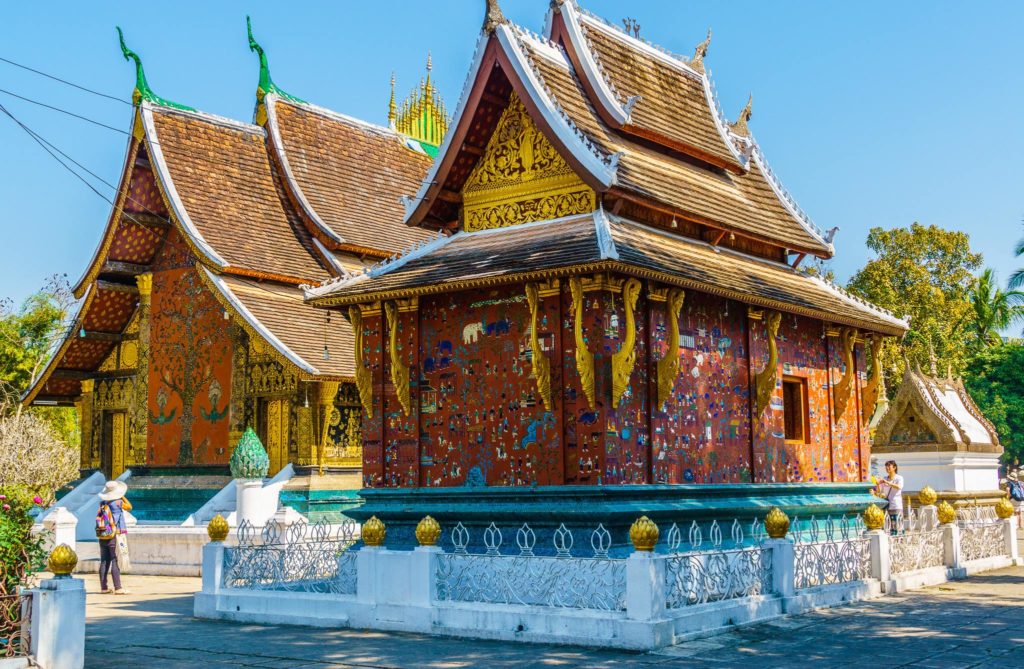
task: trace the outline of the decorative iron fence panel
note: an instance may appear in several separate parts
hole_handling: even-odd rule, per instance
[[[941,567],[945,565],[944,539],[945,530],[941,529],[910,531],[889,537],[889,549],[890,569],[892,574],[899,574],[932,567]]]
[[[794,584],[797,589],[850,582],[868,578],[870,571],[870,548],[868,540],[864,535],[859,516],[851,520],[844,516],[837,523],[831,516],[820,522],[813,517],[803,526],[796,517],[792,524],[795,541],[794,550]]]
[[[352,542],[345,540],[326,540],[318,542],[230,547],[224,548],[223,586],[229,588],[352,595],[356,594],[356,553],[348,550]]]
[[[772,574],[772,550],[759,548],[731,549],[705,552],[671,555],[666,558],[667,607],[671,609],[710,602],[773,593]]]
[[[27,657],[30,652],[31,642],[30,638],[32,599],[31,595],[25,594],[0,596],[0,658],[14,658]]]
[[[960,521],[960,558],[963,562],[998,556],[1006,554],[1006,548],[1005,531],[1002,523],[998,521],[976,520]]]

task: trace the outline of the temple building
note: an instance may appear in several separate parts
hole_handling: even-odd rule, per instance
[[[674,508],[773,503],[830,506],[866,502],[870,446],[867,424],[878,398],[881,340],[904,335],[908,323],[801,268],[804,259],[833,257],[832,236],[817,229],[773,174],[750,131],[751,104],[730,124],[719,111],[705,62],[711,34],[688,59],[671,54],[589,14],[572,0],[552,1],[542,36],[509,23],[491,0],[457,109],[434,163],[405,203],[404,223],[411,228],[441,232],[440,237],[352,276],[335,276],[306,291],[307,301],[349,319],[355,329],[355,378],[362,409],[364,511],[392,519],[425,511],[461,518],[483,505],[514,515],[533,504],[555,504],[566,513],[634,514],[637,509],[665,516]],[[725,495],[731,502],[708,501],[700,495]]]
[[[994,503],[1005,495],[999,488],[1000,459],[1003,450],[994,426],[985,418],[964,387],[962,380],[947,373],[944,379],[939,375],[933,358],[930,375],[908,364],[902,381],[884,416],[878,422],[873,441],[872,470],[882,474],[885,461],[895,460],[904,479],[907,492],[915,494],[926,486],[933,488],[941,498],[949,501]]]
[[[248,426],[255,427],[270,456],[271,476],[290,463],[302,471],[351,473],[341,486],[358,489],[361,460],[361,419],[355,379],[352,330],[346,321],[304,303],[300,285],[348,275],[436,234],[402,225],[401,195],[415,191],[428,169],[447,122],[442,101],[429,83],[403,104],[396,128],[380,127],[315,106],[282,91],[271,79],[266,56],[250,32],[250,48],[259,56],[260,73],[253,124],[215,116],[158,97],[148,85],[139,57],[121,42],[124,56],[135,64],[134,115],[116,202],[97,249],[73,292],[82,301],[73,326],[24,402],[77,406],[81,419],[81,468],[114,477],[131,468],[134,474],[225,476],[233,446]]]

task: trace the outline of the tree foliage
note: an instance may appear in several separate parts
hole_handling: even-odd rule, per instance
[[[1024,371],[1024,346],[1018,341],[979,349],[970,361],[964,375],[965,385],[986,418],[994,424],[1005,451],[1004,462],[1021,463],[1024,458]]]
[[[1024,319],[1024,292],[1016,290],[1002,290],[999,286],[994,270],[987,268],[979,275],[972,285],[968,295],[971,309],[966,316],[965,333],[968,339],[968,345],[974,350],[1003,343],[1001,332]]]
[[[34,412],[20,412],[13,410],[9,400],[0,400],[0,487],[15,486],[29,490],[47,502],[52,500],[57,489],[78,477],[78,449],[60,438],[48,422]]]
[[[866,245],[876,256],[851,278],[847,287],[854,293],[901,316],[910,316],[910,330],[902,342],[886,342],[886,385],[892,393],[903,376],[904,357],[926,369],[930,366],[933,349],[944,370],[948,364],[956,374],[962,373],[967,362],[968,352],[964,330],[970,320],[971,304],[969,296],[975,273],[981,266],[982,255],[971,251],[968,234],[962,232],[945,230],[934,225],[925,226],[915,222],[908,228],[871,228]]]

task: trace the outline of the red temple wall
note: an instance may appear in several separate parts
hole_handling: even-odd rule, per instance
[[[751,481],[750,453],[749,364],[747,353],[747,319],[745,306],[696,292],[688,292],[679,315],[679,340],[676,344],[681,359],[680,373],[673,386],[672,394],[664,407],[655,407],[652,415],[654,472],[653,481],[657,483],[731,483]],[[651,311],[655,357],[661,360],[668,348],[664,303],[654,303]]]
[[[384,386],[383,315],[379,307],[363,313],[362,321],[363,339],[362,360],[370,375],[372,413],[368,415],[365,408],[362,413],[363,459],[364,487],[378,487],[386,485],[384,458],[384,405],[383,394]]]
[[[855,379],[852,392],[842,416],[833,422],[832,438],[833,442],[833,480],[839,482],[860,480],[861,458],[859,448],[861,425],[859,406],[859,395],[860,375],[855,372]],[[844,374],[846,366],[843,360],[841,341],[837,336],[829,340],[829,353],[830,373],[833,380],[833,385],[837,385]],[[855,346],[854,364],[856,371],[858,356],[856,350]],[[833,390],[833,401],[835,401],[835,390]]]
[[[606,305],[599,291],[584,293],[582,328],[588,351],[595,356],[594,407],[591,406],[584,392],[576,359],[575,316],[570,288],[566,284],[561,293],[562,326],[561,331],[562,359],[563,414],[565,449],[565,482],[569,484],[592,485],[604,479],[605,459],[606,414],[610,408],[604,398],[610,396],[610,356],[604,353],[604,309]]]
[[[222,309],[194,268],[190,253],[178,235],[170,235],[154,264],[150,317],[148,396],[147,464],[154,465],[196,464],[226,464],[230,458],[228,409],[231,394],[232,342]]]

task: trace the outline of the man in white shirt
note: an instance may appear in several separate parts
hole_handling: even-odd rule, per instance
[[[887,510],[891,523],[891,534],[898,534],[899,521],[903,513],[903,507],[902,492],[904,484],[904,478],[898,474],[898,465],[893,459],[885,463],[886,477],[879,482],[879,494],[889,501]]]

